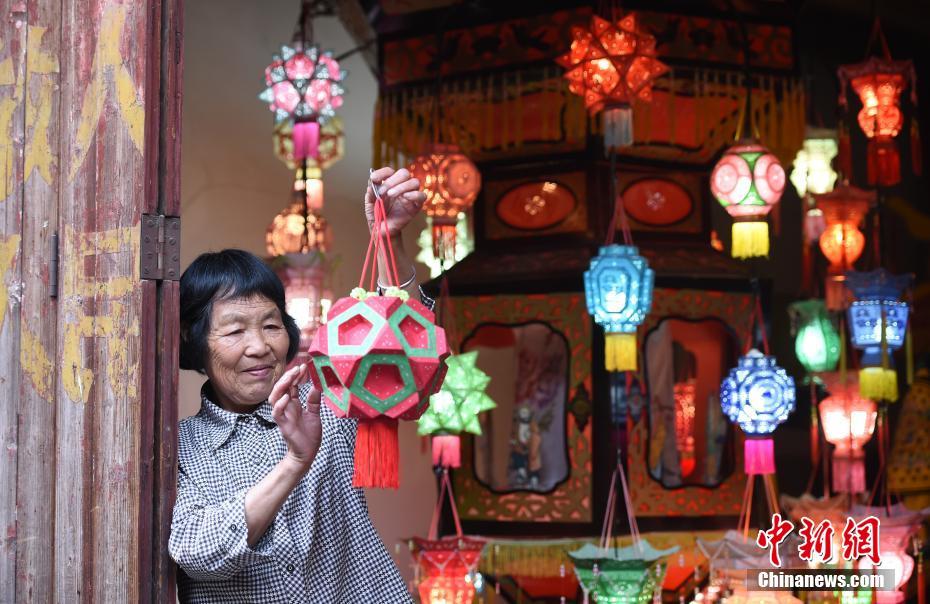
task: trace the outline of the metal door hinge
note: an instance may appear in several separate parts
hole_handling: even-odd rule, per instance
[[[48,291],[51,298],[58,298],[59,260],[59,235],[56,230],[51,236],[50,241],[50,250]]]
[[[170,216],[143,214],[141,224],[141,278],[149,280],[178,280],[180,276],[180,218]]]

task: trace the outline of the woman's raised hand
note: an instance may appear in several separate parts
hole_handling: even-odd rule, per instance
[[[420,190],[420,183],[418,179],[412,177],[409,171],[404,168],[396,171],[388,166],[372,171],[365,196],[365,212],[370,230],[374,223],[374,205],[376,197],[372,189],[372,185],[377,188],[381,197],[384,202],[388,235],[394,237],[399,235],[402,230],[416,215],[422,207],[426,199],[426,194]]]
[[[300,405],[298,387],[307,381],[309,375],[307,364],[302,364],[286,372],[275,384],[269,397],[269,402],[272,407],[272,415],[280,430],[288,446],[287,456],[297,463],[305,470],[309,469],[319,449],[322,438],[322,427],[320,415],[320,394],[315,387],[311,389],[305,408]]]

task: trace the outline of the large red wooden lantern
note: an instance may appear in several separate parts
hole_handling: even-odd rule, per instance
[[[732,230],[732,255],[737,258],[767,256],[769,252],[768,226],[765,219],[774,204],[779,201],[786,185],[786,174],[778,159],[765,147],[755,140],[742,140],[727,150],[715,166],[711,176],[711,189],[714,196],[735,221]]]
[[[427,151],[417,156],[409,168],[412,175],[419,180],[422,189],[427,197],[422,209],[432,220],[433,252],[435,257],[446,260],[451,264],[455,261],[456,228],[458,217],[473,206],[481,187],[481,175],[474,163],[455,145],[438,143],[432,145]]]
[[[853,268],[854,263],[861,257],[865,243],[865,238],[859,227],[871,207],[875,205],[876,195],[874,191],[868,191],[846,184],[842,184],[829,193],[813,195],[817,209],[821,210],[826,226],[819,238],[820,249],[829,262],[828,273],[825,288],[825,296],[827,309],[836,311],[845,309],[847,305],[847,294],[845,286],[845,273]]]
[[[570,91],[583,97],[585,106],[592,114],[604,110],[604,143],[607,150],[633,145],[633,126],[631,104],[634,99],[651,102],[653,81],[668,71],[668,67],[656,58],[656,39],[641,26],[635,13],[630,13],[615,22],[594,15],[588,28],[576,26],[572,28],[572,43],[569,51],[555,60],[566,69],[565,77],[569,82]]]
[[[882,43],[883,57],[872,57],[861,63],[841,66],[837,71],[841,86],[839,101],[842,107],[847,106],[846,92],[849,85],[858,96],[863,106],[857,114],[858,125],[869,140],[867,151],[867,176],[869,185],[891,186],[901,181],[900,155],[894,139],[903,127],[904,117],[900,105],[900,96],[905,89],[910,87],[912,105],[917,105],[914,64],[909,60],[893,61],[878,20],[873,31],[873,39],[877,35]],[[916,142],[916,126],[913,126],[912,153],[919,147]],[[914,170],[919,173],[919,161],[914,161]]]
[[[353,485],[360,487],[398,488],[399,484],[397,420],[417,420],[427,409],[431,395],[440,390],[447,367],[445,361],[450,353],[444,330],[436,325],[433,312],[398,287],[388,287],[382,295],[362,288],[368,268],[372,266],[370,290],[375,290],[374,259],[382,252],[393,266],[393,254],[384,227],[384,204],[379,198],[375,205],[375,217],[369,249],[359,286],[331,306],[325,326],[317,330],[309,350],[311,361],[311,379],[337,417],[358,418]],[[396,266],[387,279],[398,284]]]

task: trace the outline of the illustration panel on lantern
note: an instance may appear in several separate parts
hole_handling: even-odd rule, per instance
[[[649,475],[667,488],[687,486],[716,486],[732,473],[734,466],[734,434],[721,409],[719,398],[720,383],[735,360],[734,351],[737,347],[734,334],[717,319],[692,320],[665,317],[645,338],[645,372],[647,381],[649,436],[646,453]]]
[[[482,435],[475,438],[474,467],[477,480],[492,491],[499,492],[518,491],[549,492],[569,477],[570,468],[566,438],[566,412],[569,393],[569,350],[566,336],[543,321],[516,325],[488,323],[479,325],[463,343],[463,351],[479,350],[477,365],[491,377],[487,392],[498,404],[497,408],[481,416]]]

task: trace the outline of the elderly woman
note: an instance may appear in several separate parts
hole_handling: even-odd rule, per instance
[[[182,602],[215,603],[255,602],[376,603],[412,602],[405,585],[369,518],[364,493],[352,486],[355,422],[336,419],[328,408],[320,405],[320,394],[308,384],[306,364],[284,371],[297,352],[299,333],[295,322],[285,311],[284,285],[258,257],[236,249],[199,256],[181,277],[181,367],[202,372],[209,378],[202,388],[200,413],[180,422],[178,491],[169,544],[170,555],[179,564],[179,597]],[[403,250],[400,231],[418,211],[426,198],[407,171],[384,168],[372,173],[364,204],[371,229],[374,185],[386,203],[387,221],[401,279],[415,270]],[[415,277],[400,285],[416,290]]]

